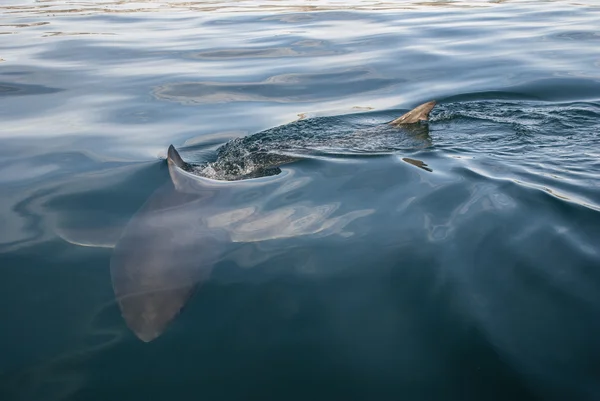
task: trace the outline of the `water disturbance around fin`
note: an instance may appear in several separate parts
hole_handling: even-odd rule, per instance
[[[429,114],[436,104],[436,101],[430,101],[420,105],[398,118],[390,122],[389,124],[395,126],[400,126],[404,124],[410,124],[417,123],[420,121],[427,121],[429,117]]]

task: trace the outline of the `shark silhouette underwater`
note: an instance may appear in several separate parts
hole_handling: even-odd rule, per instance
[[[196,165],[185,162],[173,146],[169,147],[167,160],[171,182],[156,191],[132,218],[115,246],[110,264],[113,289],[123,317],[128,327],[144,342],[152,341],[163,333],[171,322],[179,313],[201,283],[208,279],[215,264],[223,257],[224,247],[233,241],[226,231],[208,223],[206,216],[193,216],[200,210],[208,210],[207,205],[227,205],[230,193],[214,180],[203,180],[210,184],[199,185],[202,178],[195,175],[231,181],[278,174],[280,166],[302,158],[300,150],[306,143],[316,145],[323,144],[322,140],[304,140],[296,135],[286,136],[286,126],[281,126],[275,136],[259,133],[230,141],[217,150],[217,158],[214,162]],[[385,124],[380,124],[375,129],[381,129],[392,135],[402,135],[403,130],[410,131],[426,120],[437,102],[431,101],[419,106],[398,118]],[[426,169],[419,161],[404,158],[407,162]],[[350,146],[364,142],[366,138],[359,135]],[[372,131],[366,139],[374,137]],[[332,137],[323,135],[318,138]]]

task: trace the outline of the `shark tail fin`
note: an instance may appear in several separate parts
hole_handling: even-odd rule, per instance
[[[436,104],[436,101],[431,101],[420,105],[398,118],[390,122],[389,124],[395,126],[400,126],[404,124],[411,124],[416,123],[420,121],[427,121],[429,117],[429,114]]]

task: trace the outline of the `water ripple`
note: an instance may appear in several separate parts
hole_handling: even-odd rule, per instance
[[[598,398],[600,259],[597,243],[600,236],[600,58],[598,51],[600,8],[596,0],[315,1],[43,0],[6,0],[0,6],[0,304],[5,305],[0,340],[0,399],[190,399],[296,399],[593,400]],[[158,339],[144,345],[126,328],[112,289],[111,258],[116,261],[116,288],[146,284],[196,293]],[[226,182],[182,172],[172,181],[164,159],[170,143],[189,161],[204,167],[222,155],[230,166],[239,166],[240,155],[258,149],[277,152],[294,162],[280,166],[278,175]],[[431,98],[439,101],[428,123],[415,130],[385,130],[385,123]],[[232,140],[228,158],[218,147]],[[161,308],[145,308],[145,317]]]

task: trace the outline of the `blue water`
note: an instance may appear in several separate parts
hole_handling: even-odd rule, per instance
[[[425,2],[325,1],[61,1],[5,0],[0,7],[0,400],[371,400],[596,400],[600,398],[600,5],[593,1],[435,1]],[[202,277],[193,276],[194,293],[181,312],[156,339],[143,343],[130,329],[114,296],[115,265],[135,283],[145,282],[154,268],[168,280],[187,269],[200,269]],[[171,181],[165,158],[172,143],[186,161],[200,165],[214,160],[221,145],[247,135],[249,149],[266,136],[269,149],[291,149],[302,157],[274,175],[234,182],[185,175],[185,183]],[[376,127],[433,98],[439,103],[418,132],[377,131]]]

